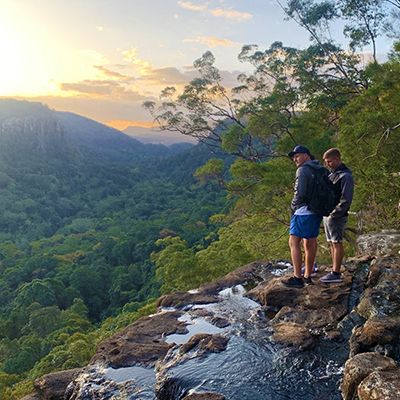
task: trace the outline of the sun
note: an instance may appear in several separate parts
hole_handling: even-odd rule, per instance
[[[48,95],[65,95],[60,89],[60,82],[76,81],[93,78],[96,72],[92,65],[101,64],[103,60],[100,55],[89,49],[74,47],[75,43],[69,43],[68,39],[60,32],[50,34],[49,23],[35,15],[35,8],[21,9],[19,2],[13,1],[6,2],[2,6],[0,17],[0,97],[14,96],[29,97]]]
[[[23,42],[18,31],[17,31],[10,25],[9,21],[0,20],[0,60],[1,58],[0,67],[0,95],[6,95],[11,94],[13,91],[22,89],[20,82],[22,83],[23,79],[24,67],[26,61],[27,52],[24,48]]]

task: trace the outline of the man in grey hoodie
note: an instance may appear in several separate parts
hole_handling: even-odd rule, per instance
[[[286,280],[282,281],[286,286],[300,288],[307,284],[312,284],[311,275],[317,251],[317,239],[319,232],[322,216],[316,214],[308,208],[309,199],[313,189],[314,181],[314,170],[324,168],[311,154],[308,148],[298,145],[287,155],[293,160],[297,167],[294,189],[294,195],[291,203],[292,215],[290,223],[290,231],[289,244],[294,272],[294,276]],[[304,259],[305,269],[303,280],[301,271],[302,261],[302,252],[301,248],[302,242],[304,249]]]
[[[335,208],[328,217],[324,217],[324,227],[327,240],[329,244],[332,258],[332,271],[320,279],[321,282],[328,283],[338,283],[342,282],[341,273],[340,271],[344,254],[343,239],[349,209],[352,202],[354,186],[351,170],[342,162],[340,151],[336,148],[331,148],[324,153],[323,158],[325,164],[331,172],[329,179],[333,182],[336,193],[337,203]]]

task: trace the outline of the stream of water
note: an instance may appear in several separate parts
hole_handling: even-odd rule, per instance
[[[315,348],[303,351],[278,345],[270,340],[271,332],[260,304],[244,296],[245,290],[242,285],[223,290],[219,294],[221,301],[213,304],[187,306],[187,310],[180,320],[186,322],[188,333],[168,335],[165,339],[168,343],[184,344],[197,333],[220,334],[230,339],[224,351],[217,353],[197,354],[196,349],[184,355],[180,354],[178,346],[170,351],[166,361],[162,361],[157,365],[157,370],[135,367],[117,369],[107,368],[102,373],[105,379],[126,385],[130,388],[125,395],[122,391],[116,399],[139,400],[179,400],[189,393],[196,392],[214,392],[222,394],[229,400],[341,400],[339,389],[344,365],[349,353],[348,340],[351,330],[359,321],[356,313],[350,313],[340,324],[343,337],[343,341],[320,340]],[[349,301],[351,309],[356,303],[361,289],[354,286]],[[211,323],[211,317],[223,319],[230,323],[220,328]],[[155,394],[158,385],[158,398]]]

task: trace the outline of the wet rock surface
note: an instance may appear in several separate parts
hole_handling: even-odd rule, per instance
[[[221,290],[238,285],[254,285],[263,280],[263,273],[265,273],[265,268],[263,264],[259,262],[254,262],[239,268],[214,282],[201,286],[199,289],[187,292],[179,292],[166,295],[160,297],[157,303],[157,307],[174,307],[179,309],[187,307],[188,305],[201,304],[208,304],[215,303],[220,301],[218,294]]]
[[[210,352],[218,353],[226,349],[227,344],[229,340],[228,338],[221,335],[199,334],[193,336],[189,341],[181,346],[179,352],[182,354],[188,353],[190,351],[196,348],[198,356],[199,355]]]
[[[135,364],[144,365],[154,365],[157,360],[164,357],[173,344],[167,343],[163,340],[163,336],[175,333],[187,333],[186,324],[177,319],[183,314],[176,311],[174,312],[167,312],[148,317],[143,317],[122,331],[101,343],[94,357],[92,358],[91,363],[95,363],[104,364],[115,368],[128,367]]]
[[[368,273],[370,255],[354,259],[346,264],[342,283],[328,285],[318,281],[327,271],[322,265],[314,284],[300,289],[288,288],[282,284],[282,278],[290,276],[292,271],[285,262],[270,263],[256,262],[245,266],[212,283],[191,291],[172,294],[159,299],[159,313],[141,319],[102,343],[88,367],[70,383],[65,393],[65,400],[121,399],[163,400],[216,399],[246,400],[271,399],[340,399],[339,382],[343,376],[342,390],[343,398],[352,399],[357,392],[362,400],[379,398],[396,384],[398,345],[400,330],[399,309],[400,305],[400,258],[392,256],[374,260]],[[343,374],[343,366],[350,353],[352,357],[347,363]],[[359,293],[366,288],[359,303]]]
[[[367,284],[367,288],[363,294],[357,307],[357,312],[366,319],[376,316],[400,315],[400,257],[388,257],[375,259],[372,265]]]
[[[62,371],[49,374],[35,380],[34,386],[40,399],[49,400],[55,400],[62,399],[65,391],[68,385],[73,379],[79,375],[81,369],[74,369],[70,370]]]
[[[215,393],[194,393],[184,397],[182,400],[225,400],[225,397],[222,395]]]
[[[349,311],[348,306],[353,277],[351,273],[346,270],[343,274],[343,282],[336,284],[323,284],[317,280],[328,271],[322,269],[314,279],[315,285],[306,286],[302,289],[285,287],[282,283],[282,278],[277,278],[255,288],[249,292],[249,296],[257,299],[262,304],[267,307],[271,316],[271,310],[279,310],[270,322],[274,331],[273,338],[280,343],[299,347],[303,349],[310,348],[317,337],[324,336],[329,338],[333,335],[329,331],[337,331],[337,325]]]
[[[140,399],[153,398],[153,391],[149,390],[149,387],[154,386],[156,381],[154,370],[141,367],[131,367],[115,369],[106,367],[99,365],[94,365],[85,368],[80,375],[73,380],[68,386],[63,397],[59,398],[66,400],[86,400],[127,399]]]

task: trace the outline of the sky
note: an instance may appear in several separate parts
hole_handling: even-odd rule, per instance
[[[144,101],[157,99],[160,92],[166,86],[182,87],[194,77],[193,62],[209,49],[216,58],[216,66],[221,69],[227,86],[235,86],[237,73],[250,70],[250,66],[240,63],[237,58],[242,46],[246,44],[257,44],[263,50],[278,40],[289,46],[305,47],[309,41],[307,33],[291,21],[286,21],[283,11],[275,0],[51,0],[0,0],[0,97],[22,98],[42,102],[59,111],[71,111],[123,130],[128,126],[152,126],[151,116],[141,107]]]

